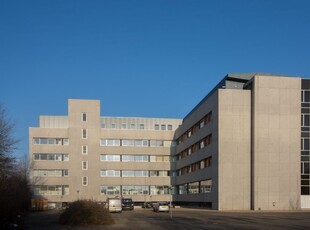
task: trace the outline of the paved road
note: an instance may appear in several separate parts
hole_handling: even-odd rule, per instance
[[[58,226],[57,223],[59,212],[57,211],[53,211],[34,213],[30,214],[29,218],[26,224],[26,229],[31,230],[50,230],[54,229],[65,230],[69,230],[73,229],[82,230],[90,229],[97,230],[102,230],[106,229],[111,230],[123,230],[127,229],[144,230],[181,230],[220,229],[281,229],[310,229],[310,211],[282,212],[260,212],[256,211],[244,212],[220,212],[211,210],[189,209],[179,209],[173,209],[172,220],[169,213],[155,213],[150,210],[138,209],[131,211],[125,211],[121,213],[113,213],[112,215],[116,223],[115,225],[109,226],[85,227]]]

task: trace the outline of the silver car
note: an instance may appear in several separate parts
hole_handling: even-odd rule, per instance
[[[158,202],[154,204],[153,205],[153,211],[156,212],[169,212],[170,209],[169,204],[168,202]]]

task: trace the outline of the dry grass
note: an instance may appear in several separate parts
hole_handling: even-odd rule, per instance
[[[66,225],[80,226],[99,225],[110,225],[114,224],[114,221],[110,214],[108,210],[101,205],[98,204],[92,201],[82,200],[80,200],[72,203],[69,208],[64,211],[60,216],[59,220],[59,224]]]

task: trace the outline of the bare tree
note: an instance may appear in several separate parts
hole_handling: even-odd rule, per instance
[[[2,105],[0,103],[0,178],[5,177],[12,171],[12,163],[14,159],[11,155],[13,151],[17,149],[17,145],[18,141],[13,135],[13,133],[15,125],[7,116],[6,112]]]
[[[5,110],[0,103],[0,208],[0,229],[5,228],[7,224],[16,222],[16,219],[21,212],[29,207],[31,197],[30,186],[27,172],[28,168],[24,160],[20,160],[15,159],[12,155],[13,151],[17,149],[18,140],[14,137],[13,133],[15,125],[7,116]]]

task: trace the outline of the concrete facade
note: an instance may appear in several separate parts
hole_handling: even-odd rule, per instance
[[[35,192],[48,198],[51,203],[71,202],[77,199],[92,199],[98,201],[105,201],[107,197],[118,195],[132,198],[136,202],[170,200],[181,205],[196,205],[209,207],[219,210],[292,210],[309,207],[310,199],[309,185],[310,177],[309,169],[310,157],[310,81],[286,76],[254,73],[256,74],[229,74],[183,119],[108,117],[100,117],[100,100],[69,100],[68,109],[68,116],[40,116],[40,124],[38,128],[30,128],[29,132],[31,169],[31,177],[35,184]]]

